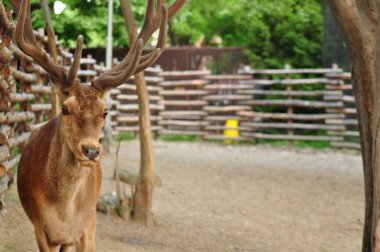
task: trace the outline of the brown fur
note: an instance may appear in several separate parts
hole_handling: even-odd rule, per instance
[[[64,105],[69,109],[69,115],[60,114],[40,129],[33,133],[28,144],[23,150],[20,162],[17,182],[19,195],[23,208],[34,225],[37,240],[40,251],[55,251],[62,244],[63,251],[67,251],[75,244],[77,251],[95,251],[96,205],[101,186],[101,168],[99,163],[101,155],[101,148],[99,157],[93,161],[83,155],[81,145],[88,145],[100,147],[98,141],[104,121],[103,115],[105,108],[103,100],[103,93],[87,86],[76,85],[63,97]]]

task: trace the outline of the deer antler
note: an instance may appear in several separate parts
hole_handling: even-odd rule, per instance
[[[128,53],[120,63],[101,75],[91,83],[96,88],[105,90],[112,87],[116,87],[124,83],[132,76],[150,66],[155,62],[162,53],[165,47],[166,39],[166,25],[168,17],[168,10],[163,0],[158,0],[156,8],[155,5],[155,0],[148,0],[147,9],[143,27],[137,39],[132,46]],[[153,51],[141,57],[142,50],[149,38],[158,27],[160,25],[160,31],[157,45]]]
[[[12,0],[11,3],[18,14],[18,19],[15,34],[15,40],[17,45],[23,52],[31,57],[48,72],[52,80],[55,84],[60,85],[62,90],[66,90],[74,83],[80,64],[80,59],[82,51],[83,39],[81,35],[78,37],[77,46],[75,53],[74,61],[68,72],[63,66],[56,64],[38,44],[33,33],[30,15],[30,0],[21,0],[21,4],[17,1]]]

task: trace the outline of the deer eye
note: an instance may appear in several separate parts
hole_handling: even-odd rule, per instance
[[[106,118],[108,114],[108,110],[107,110],[103,112],[103,118]]]
[[[62,114],[64,115],[68,115],[69,114],[68,107],[65,105],[63,105],[62,108]]]

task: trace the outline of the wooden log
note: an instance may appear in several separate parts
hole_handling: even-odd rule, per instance
[[[0,165],[0,178],[4,177],[7,173],[10,170],[18,164],[20,160],[21,155],[20,154],[15,157],[1,164]]]
[[[344,126],[338,125],[313,124],[297,123],[275,123],[271,122],[265,123],[257,122],[251,123],[253,122],[244,122],[240,125],[253,129],[251,130],[258,129],[266,129],[270,128],[281,129],[292,129],[323,130],[344,130],[345,128]]]
[[[216,131],[233,130],[244,131],[248,131],[251,129],[248,127],[243,126],[233,127],[228,127],[224,125],[209,125],[205,127],[205,130],[212,131]]]
[[[26,92],[36,94],[50,94],[51,92],[51,86],[34,85],[31,85],[26,87]]]
[[[117,108],[120,111],[138,111],[138,109],[139,109],[137,104],[129,104],[125,105],[118,105]],[[165,108],[165,106],[160,104],[149,104],[149,106],[150,110],[155,111],[159,110],[158,111],[166,109]]]
[[[9,96],[10,96],[10,100],[15,103],[16,102],[27,102],[35,99],[35,96],[33,94],[23,93],[10,93]]]
[[[0,131],[0,146],[3,145],[5,145],[6,144],[8,139],[8,134],[7,136],[6,132],[2,131]]]
[[[138,97],[139,96],[135,95],[118,94],[116,97],[117,100],[126,101],[136,101],[137,103]],[[149,97],[149,101],[154,102],[158,102],[156,101],[162,100],[162,97],[157,95],[150,95]]]
[[[36,130],[45,125],[47,122],[41,122],[43,123],[35,124],[31,124],[26,126],[26,129],[31,132],[32,131]]]
[[[136,93],[136,87],[135,85],[127,84],[123,84],[119,86],[118,85],[118,89],[122,90],[135,91]],[[162,87],[156,86],[147,86],[147,89],[149,93],[158,92],[162,90]]]
[[[79,70],[77,76],[82,77],[94,77],[98,75],[97,71],[93,70]]]
[[[8,111],[11,107],[11,103],[9,99],[5,99],[4,97],[1,97],[0,104],[0,112],[3,111]]]
[[[163,99],[162,104],[166,106],[172,106],[183,107],[206,106],[208,103],[206,101],[196,100],[164,100]]]
[[[248,74],[247,75],[243,75],[241,74],[239,75],[208,75],[204,77],[207,80],[214,81],[212,82],[219,81],[235,81],[244,80],[248,80],[252,79],[252,76]]]
[[[250,106],[234,105],[230,105],[232,106],[207,106],[203,108],[204,111],[211,112],[233,112],[245,110],[249,110],[251,109]]]
[[[206,116],[207,114],[207,112],[199,110],[185,110],[169,111],[165,111],[167,110],[160,112],[160,116],[164,117],[165,118],[174,118],[182,116],[186,116],[199,117]]]
[[[268,95],[289,96],[305,96],[310,97],[321,96],[332,95],[337,96],[341,95],[341,92],[337,91],[327,91],[323,90],[313,91],[286,91],[266,90],[240,90],[236,93],[240,94],[244,94],[249,95],[247,94],[254,95]]]
[[[206,85],[202,88],[205,90],[212,91],[232,90],[249,90],[253,88],[254,86],[255,85],[247,84],[208,84],[210,85]]]
[[[209,123],[206,121],[196,121],[178,120],[164,120],[159,122],[159,125],[168,126],[179,126],[194,127],[198,127],[207,126]]]
[[[2,163],[6,161],[10,156],[9,147],[5,145],[1,145],[3,146],[0,146],[0,163]]]
[[[7,144],[9,147],[11,149],[15,147],[20,146],[22,144],[28,143],[27,142],[30,136],[30,134],[31,133],[27,132],[22,133],[22,134],[8,139]]]
[[[291,140],[312,141],[343,141],[343,137],[337,136],[322,136],[302,135],[293,135],[273,134],[253,133],[242,132],[242,135],[248,137],[256,139],[280,140]]]
[[[137,123],[139,121],[139,117],[137,116],[120,115],[117,118],[117,122],[120,123]],[[152,116],[151,114],[150,119],[150,121],[158,121],[162,119],[160,116]]]
[[[339,90],[344,91],[349,90],[349,91],[353,90],[353,88],[351,84],[347,84],[345,85],[341,85],[331,86],[329,85],[325,86],[325,89],[328,90]]]
[[[158,84],[160,87],[167,88],[171,88],[188,87],[194,87],[194,88],[203,86],[207,84],[208,82],[204,80],[173,80],[171,81],[163,81]]]
[[[5,80],[1,74],[0,76],[0,92],[7,90],[9,87],[9,85],[6,79]]]
[[[9,62],[13,59],[13,55],[11,51],[11,50],[6,47],[0,47],[0,63],[4,63],[4,64]]]
[[[242,117],[238,116],[224,115],[214,115],[212,116],[206,116],[204,119],[207,121],[216,122],[214,121],[219,122],[224,122],[228,120],[238,120],[238,121],[242,120]]]
[[[243,117],[246,117],[252,119],[258,118],[267,119],[280,119],[289,120],[287,119],[299,120],[312,121],[316,120],[335,119],[345,119],[344,115],[340,114],[298,114],[276,113],[267,113],[259,112],[245,111],[241,111],[237,113],[237,114]]]
[[[310,69],[288,69],[284,68],[286,69],[273,69],[253,70],[249,69],[239,70],[238,73],[243,74],[252,74],[275,75],[296,74],[325,74],[334,73],[338,74],[342,72],[344,70],[337,68],[330,68]]]
[[[32,83],[37,81],[36,75],[35,74],[25,73],[18,70],[12,67],[10,69],[12,74],[16,80],[22,80],[29,83]]]
[[[248,85],[246,84],[258,86],[257,85],[263,86],[280,85],[299,85],[324,84],[328,84],[332,85],[333,84],[337,85],[340,84],[340,80],[333,80],[325,78],[310,78],[308,79],[279,79],[275,80],[259,79],[248,80],[240,81],[239,84],[243,84]]]
[[[318,108],[331,108],[342,107],[345,105],[341,102],[323,102],[315,101],[295,100],[253,100],[249,101],[244,101],[238,102],[243,105],[264,106],[269,106],[267,105],[274,106],[293,106],[297,107]]]
[[[331,108],[326,109],[326,112],[329,113],[334,113],[351,114],[357,114],[357,112],[356,108],[339,108],[335,109]]]
[[[195,76],[202,76],[209,75],[211,72],[208,70],[199,70],[195,71],[168,71],[160,72],[159,75],[161,77],[167,78],[168,77],[174,77],[187,78]]]
[[[332,142],[329,144],[333,147],[338,148],[346,148],[361,149],[361,147],[360,143],[348,142]]]
[[[28,105],[28,110],[30,111],[37,112],[46,111],[50,111],[52,109],[52,105],[50,104],[30,104],[32,105]]]
[[[203,131],[186,130],[175,130],[163,129],[165,130],[161,130],[157,133],[160,135],[175,135],[192,136],[203,136],[207,133]]]
[[[339,119],[341,120],[337,119],[338,120],[333,119],[329,119],[325,121],[327,125],[328,124],[343,125],[347,125],[358,126],[358,121],[355,119]]]
[[[359,131],[348,131],[344,130],[346,131],[328,131],[328,135],[339,136],[355,137],[359,137],[360,135],[359,136]]]
[[[326,73],[326,77],[328,78],[337,79],[342,79],[347,80],[351,79],[351,73],[345,72],[346,73],[339,72],[341,73],[337,73],[333,72],[335,73]]]
[[[249,140],[249,138],[242,136],[235,137],[231,136],[217,135],[209,134],[211,135],[204,135],[204,139],[207,140],[230,140],[241,141],[245,141]]]
[[[0,123],[7,123],[5,124],[20,122],[26,122],[35,119],[35,114],[31,112],[0,112]]]
[[[138,132],[140,130],[139,127],[140,126],[119,126],[115,127],[115,130],[119,132]],[[152,131],[158,131],[162,129],[162,126],[152,125],[151,128]]]
[[[234,101],[249,100],[253,97],[249,95],[210,95],[202,97],[203,100],[210,101],[210,102],[215,101]]]
[[[177,96],[200,96],[207,95],[208,93],[207,91],[201,90],[164,90],[159,92],[159,95],[166,97]]]

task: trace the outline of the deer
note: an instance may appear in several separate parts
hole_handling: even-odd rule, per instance
[[[56,86],[62,105],[61,112],[55,117],[51,119],[43,126],[33,132],[27,144],[22,150],[17,176],[17,185],[19,197],[23,208],[34,227],[38,247],[40,251],[69,251],[75,248],[78,251],[95,251],[96,211],[97,199],[100,193],[102,176],[102,169],[100,163],[102,155],[102,149],[99,140],[108,110],[104,100],[107,91],[124,83],[135,74],[140,72],[153,64],[164,51],[166,40],[166,25],[168,17],[168,10],[164,0],[148,0],[144,23],[136,41],[130,46],[130,50],[119,63],[103,73],[89,83],[81,83],[77,75],[79,70],[83,44],[83,36],[79,35],[71,67],[67,68],[54,62],[47,53],[36,41],[33,31],[30,14],[30,0],[10,0],[18,16],[14,37],[17,46],[43,68],[48,74],[52,83]],[[152,51],[143,55],[143,48],[152,34],[159,27],[158,43]]]

